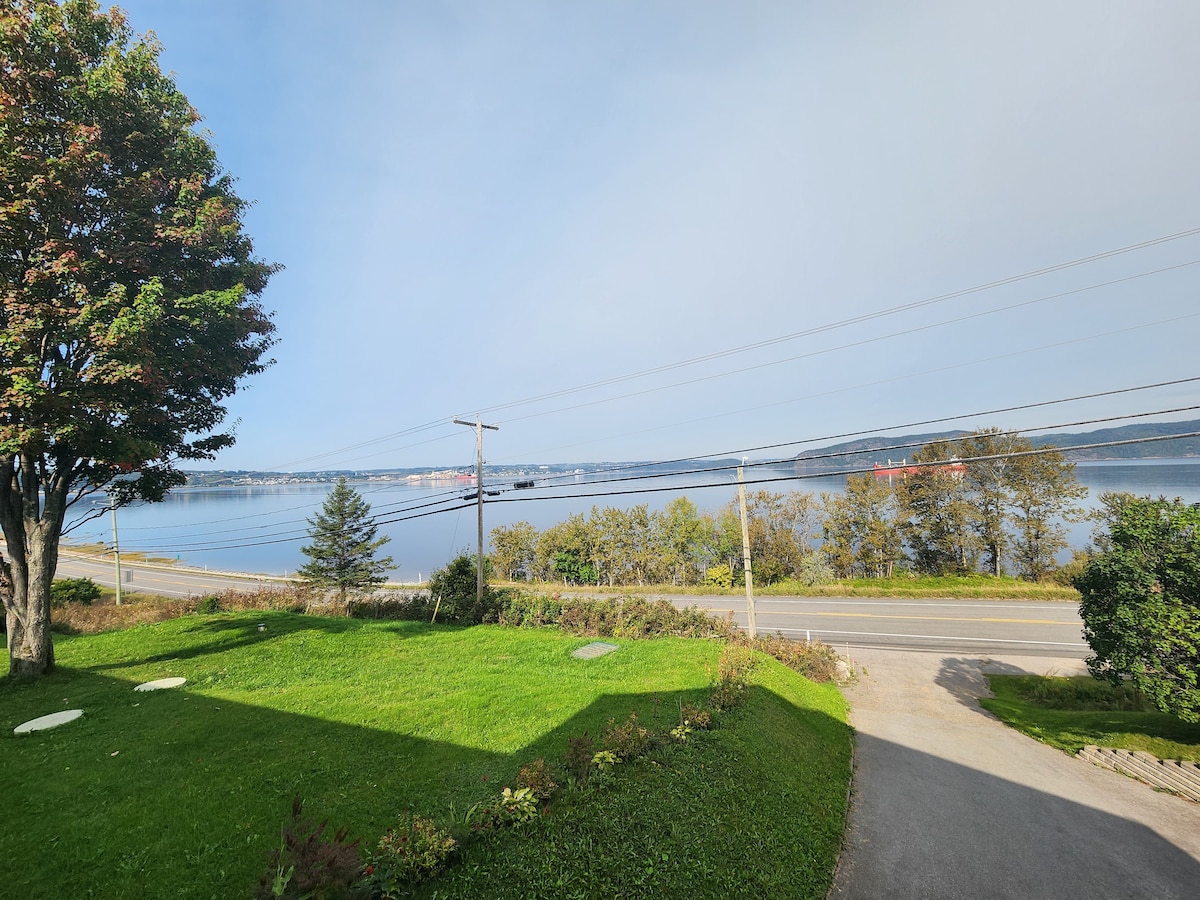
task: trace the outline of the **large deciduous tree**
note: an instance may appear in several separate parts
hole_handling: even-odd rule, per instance
[[[101,13],[93,0],[5,0],[0,5],[0,517],[11,574],[11,588],[4,600],[11,675],[38,676],[53,667],[49,593],[68,509],[90,493],[107,488],[115,501],[155,500],[184,480],[178,462],[206,458],[233,442],[232,434],[218,430],[226,415],[224,403],[244,376],[261,371],[274,327],[257,300],[274,268],[256,258],[241,223],[247,205],[235,193],[199,123],[199,115],[158,64],[159,46],[152,36],[134,39],[119,9]]]
[[[971,573],[975,571],[979,554],[979,539],[973,528],[974,516],[963,474],[953,445],[948,442],[938,442],[927,446],[914,455],[914,462],[921,465],[917,471],[906,476],[895,489],[902,511],[902,528],[911,551],[913,563],[918,571],[934,575]]]
[[[825,553],[836,575],[843,578],[858,576],[882,578],[891,577],[895,564],[904,558],[902,536],[899,523],[899,510],[894,491],[886,482],[869,473],[848,476],[845,494],[822,493],[822,500],[825,516],[823,528]]]
[[[1200,505],[1186,505],[1180,500],[1137,498],[1124,495],[1111,508],[1107,549],[1093,558],[1075,582],[1081,594],[1080,613],[1084,623],[1084,635],[1095,654],[1086,661],[1093,675],[1117,683],[1127,678],[1162,710],[1190,722],[1200,721]]]

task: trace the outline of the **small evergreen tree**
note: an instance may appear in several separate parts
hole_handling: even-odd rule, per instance
[[[300,549],[311,560],[298,570],[299,575],[318,587],[337,588],[339,600],[345,604],[348,592],[384,582],[383,573],[394,565],[391,557],[376,559],[375,552],[391,539],[387,536],[377,537],[378,526],[370,515],[370,505],[341,477],[328,496],[319,514],[307,520],[310,526],[309,535],[312,543]]]

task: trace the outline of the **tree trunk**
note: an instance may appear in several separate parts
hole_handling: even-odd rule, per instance
[[[0,473],[0,520],[10,561],[8,574],[10,591],[4,600],[11,677],[36,678],[54,670],[54,655],[51,637],[50,590],[56,569],[70,473],[44,488],[37,478],[38,465],[32,455],[22,455],[18,465],[15,456],[2,457],[3,469]]]
[[[57,539],[49,548],[41,529],[36,529],[26,553],[18,553],[12,563],[12,595],[6,606],[7,645],[10,656],[10,676],[16,678],[39,677],[54,669],[54,655],[50,627],[50,589],[57,561]]]

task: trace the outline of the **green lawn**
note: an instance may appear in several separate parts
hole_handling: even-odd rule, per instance
[[[994,697],[981,699],[980,704],[1010,726],[1036,739],[1072,754],[1089,745],[1146,751],[1160,758],[1200,761],[1200,724],[1189,724],[1153,709],[1127,691],[1099,682],[1087,676],[1071,678],[1028,675],[987,675]]]
[[[624,641],[612,655],[584,662],[568,655],[587,640],[545,630],[463,629],[262,612],[184,617],[118,632],[55,639],[59,670],[37,683],[0,683],[4,852],[0,872],[6,894],[24,897],[236,897],[249,895],[298,793],[309,813],[372,844],[403,809],[446,821],[511,781],[519,767],[537,757],[560,760],[570,735],[600,733],[610,716],[623,720],[634,708],[649,727],[670,728],[680,702],[702,703],[717,667],[718,643],[675,639]],[[663,896],[682,883],[699,896],[729,896],[728,863],[753,860],[744,876],[753,896],[825,896],[842,830],[851,741],[844,702],[835,687],[813,685],[764,657],[747,703],[681,751],[663,750],[626,768],[604,791],[559,795],[545,821],[466,848],[462,862],[427,889],[457,896],[571,896],[552,886],[569,873],[578,896]],[[17,737],[11,728],[27,719],[70,707],[85,709],[84,718],[61,728]],[[188,678],[183,689],[145,694],[131,691],[136,683],[170,676]]]

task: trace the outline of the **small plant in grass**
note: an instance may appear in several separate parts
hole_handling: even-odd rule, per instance
[[[370,897],[378,897],[387,900],[405,895],[406,888],[437,875],[445,866],[457,847],[457,842],[449,833],[438,828],[434,820],[405,813],[401,816],[399,826],[390,829],[381,837],[376,849],[368,854],[359,885]]]
[[[538,758],[534,762],[522,767],[519,772],[516,780],[518,787],[529,789],[537,800],[548,800],[559,785],[552,779],[544,758]]]
[[[326,838],[327,821],[315,826],[302,816],[303,801],[297,796],[293,801],[291,822],[283,827],[280,847],[272,852],[269,870],[260,880],[257,898],[341,898],[351,896],[351,887],[359,876],[361,864],[358,851],[358,839],[347,843],[348,829],[340,829],[330,838]]]
[[[569,737],[567,750],[564,759],[564,766],[568,774],[568,778],[574,786],[581,787],[586,784],[592,766],[594,753],[594,743],[589,733],[585,732],[581,735]]]
[[[613,752],[621,760],[629,760],[642,755],[649,749],[651,742],[651,733],[639,724],[636,711],[633,711],[625,723],[618,725],[614,719],[609,719],[607,727],[601,737],[601,749]]]
[[[699,708],[689,704],[680,704],[680,724],[691,728],[702,729],[707,729],[711,723],[711,714],[708,710]]]
[[[521,787],[514,791],[506,785],[499,796],[476,804],[469,809],[466,815],[466,822],[476,831],[526,823],[536,818],[538,814],[538,799],[529,787]]]
[[[601,775],[607,775],[611,773],[617,764],[621,762],[621,758],[614,752],[610,750],[602,750],[595,753],[591,760],[591,766],[595,768]]]
[[[709,707],[718,712],[730,709],[742,702],[747,690],[749,674],[754,665],[753,651],[749,647],[728,643],[724,648],[718,662],[718,680],[709,699]]]

